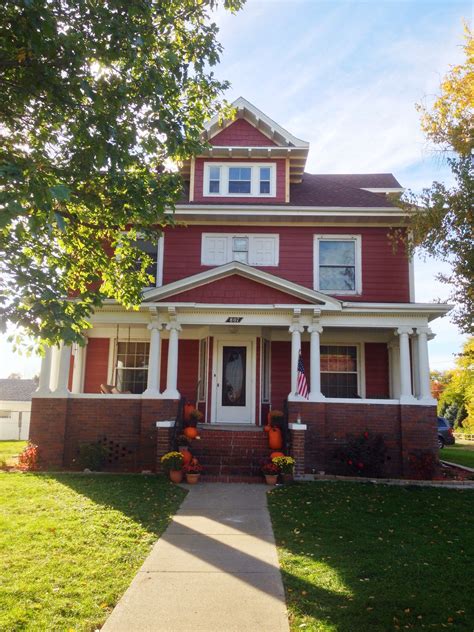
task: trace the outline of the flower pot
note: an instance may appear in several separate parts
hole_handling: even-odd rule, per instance
[[[183,479],[183,471],[181,470],[170,470],[169,472],[169,476],[170,480],[174,483],[181,483]]]
[[[293,474],[291,473],[283,473],[281,474],[282,482],[286,484],[293,482]]]
[[[273,475],[265,474],[265,478],[267,486],[268,485],[276,485],[278,479],[278,475]]]
[[[196,484],[199,480],[200,474],[198,473],[186,473],[186,479],[187,483],[191,485]]]

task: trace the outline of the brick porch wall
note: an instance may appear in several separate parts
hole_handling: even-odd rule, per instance
[[[30,428],[30,440],[39,446],[40,469],[80,469],[77,459],[79,446],[85,443],[105,442],[111,453],[111,460],[104,469],[115,471],[137,471],[148,470],[155,471],[156,463],[156,421],[175,419],[179,402],[170,400],[114,399],[102,398],[98,399],[76,398],[33,398]]]
[[[403,406],[382,404],[370,404],[289,402],[289,421],[294,423],[299,413],[303,423],[307,425],[305,436],[305,468],[307,473],[316,473],[320,471],[338,474],[338,462],[333,457],[335,449],[346,444],[350,434],[360,434],[367,430],[372,433],[382,435],[387,448],[387,459],[384,473],[388,476],[410,476],[409,455],[429,452],[437,459],[437,451],[436,408],[429,406]]]

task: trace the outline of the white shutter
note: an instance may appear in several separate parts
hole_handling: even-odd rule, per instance
[[[217,266],[225,264],[229,261],[228,254],[228,238],[220,236],[217,237],[208,235],[203,237],[202,252],[202,264],[206,265]]]
[[[267,237],[253,236],[251,239],[251,254],[250,252],[251,265],[262,266],[272,266],[277,265],[277,257],[276,253],[277,249],[277,241],[275,236]]]

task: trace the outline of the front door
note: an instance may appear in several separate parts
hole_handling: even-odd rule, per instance
[[[252,369],[252,346],[250,342],[230,341],[220,341],[217,346],[217,370],[215,374],[216,422],[233,423],[252,423],[253,398],[251,377]]]

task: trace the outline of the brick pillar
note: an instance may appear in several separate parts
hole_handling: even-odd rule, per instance
[[[158,421],[156,424],[156,472],[162,472],[161,457],[168,452],[172,450],[172,440],[175,422],[176,421]]]
[[[39,469],[62,469],[64,462],[64,455],[66,424],[68,408],[68,398],[38,397],[33,397],[32,403],[29,438],[32,443],[38,445],[38,465]]]
[[[291,435],[291,455],[295,460],[294,478],[296,479],[303,478],[305,473],[305,433],[308,427],[304,424],[298,423],[289,423],[289,428]]]
[[[155,471],[157,460],[156,448],[157,442],[157,422],[164,420],[167,422],[176,418],[179,402],[176,400],[157,399],[143,399],[141,409],[140,432],[140,457],[138,462],[140,470],[148,470]]]
[[[431,455],[433,459],[437,461],[438,457],[436,411],[436,407],[415,405],[416,406],[400,405],[401,448],[403,476],[410,478],[415,476],[419,471],[415,468],[410,460],[411,455],[420,458],[426,455]]]

